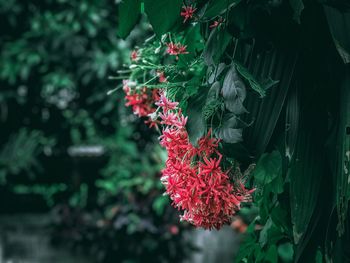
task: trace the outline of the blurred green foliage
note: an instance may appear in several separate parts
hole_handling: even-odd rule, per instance
[[[116,76],[118,68],[129,61],[130,47],[135,45],[149,33],[147,24],[141,22],[126,41],[117,38],[117,2],[110,0],[94,1],[38,0],[34,1],[0,0],[0,20],[2,27],[0,44],[0,199],[9,201],[0,204],[0,212],[35,212],[52,210],[55,220],[53,231],[53,243],[67,245],[79,251],[84,251],[100,262],[137,262],[143,258],[175,262],[184,257],[179,229],[174,234],[169,230],[177,217],[169,206],[165,207],[169,200],[163,196],[158,174],[165,154],[161,149],[150,145],[155,135],[142,123],[137,121],[130,111],[124,107],[124,93],[118,89],[109,95],[107,93],[122,84],[109,76]]]

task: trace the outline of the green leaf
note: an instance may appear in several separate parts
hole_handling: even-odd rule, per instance
[[[308,227],[316,205],[320,187],[320,182],[324,172],[324,166],[325,160],[323,154],[323,150],[322,145],[318,139],[311,133],[311,129],[301,125],[299,132],[295,155],[295,159],[288,171],[288,175],[290,179],[290,193],[291,213],[294,241],[297,245],[304,235]]]
[[[243,78],[245,78],[249,83],[252,89],[258,93],[259,93],[260,97],[264,97],[266,94],[266,90],[267,90],[275,85],[279,83],[279,81],[273,80],[270,78],[263,79],[260,83],[250,72],[249,72],[247,68],[245,68],[242,64],[235,62],[236,68]]]
[[[266,253],[265,257],[265,261],[263,262],[276,263],[278,262],[278,257],[276,245],[271,245],[273,246],[270,246]]]
[[[188,105],[187,110],[188,121],[186,126],[187,132],[188,130],[189,138],[190,142],[194,145],[197,145],[197,142],[199,138],[203,136],[206,130],[206,123],[204,117],[202,113],[204,105],[206,101],[207,92],[203,92],[199,91],[199,92],[196,96],[192,96],[188,101]]]
[[[282,159],[281,155],[278,151],[274,151],[271,153],[266,153],[261,156],[259,160],[253,173],[253,176],[255,180],[258,184],[265,185],[272,182],[275,178],[283,176],[282,175]]]
[[[246,89],[244,83],[241,79],[237,72],[237,71],[234,65],[229,69],[229,70],[224,78],[222,92],[224,100],[225,106],[228,110],[237,115],[247,112],[244,106],[243,107],[243,103],[246,97]]]
[[[300,114],[299,109],[299,105],[297,93],[297,89],[293,89],[290,93],[288,99],[286,109],[286,126],[285,145],[286,143],[285,150],[285,156],[291,161],[294,154],[297,138],[299,122],[299,118]]]
[[[230,9],[234,7],[239,3],[242,1],[240,0],[222,0],[220,1],[216,0],[212,0],[206,8],[206,9],[203,16],[206,18],[213,18],[219,15],[221,15]]]
[[[222,105],[222,101],[220,100],[219,99],[219,95],[221,88],[220,82],[218,81],[216,81],[210,88],[208,94],[205,105],[203,109],[203,115],[206,120],[207,120],[212,116],[220,109]]]
[[[350,185],[349,181],[350,175],[350,99],[350,91],[349,87],[350,83],[350,73],[347,73],[346,78],[342,81],[341,88],[341,97],[339,111],[339,125],[336,146],[334,150],[334,154],[336,158],[336,165],[334,171],[335,176],[337,185],[336,190],[336,200],[338,215],[338,223],[337,230],[340,234],[344,234],[346,227],[346,223],[348,220],[348,209],[350,197]]]
[[[234,116],[229,118],[228,119],[224,118],[223,125],[219,127],[216,131],[216,136],[224,141],[224,142],[229,143],[237,143],[241,141],[242,141],[242,128],[238,128],[238,121],[237,117]]]
[[[279,257],[280,257],[283,261],[284,262],[288,263],[293,261],[294,252],[293,245],[290,243],[286,243],[279,245],[277,249]]]
[[[178,65],[182,66],[183,64],[187,69],[187,64],[192,62],[196,57],[198,53],[202,51],[204,48],[204,42],[201,33],[200,29],[200,25],[199,23],[194,26],[191,26],[186,32],[184,37],[183,44],[187,46],[186,51],[189,53],[184,56],[183,55],[179,61],[178,60]]]
[[[210,65],[218,63],[220,58],[226,49],[232,37],[227,31],[219,29],[220,28],[215,28],[210,34],[203,52],[203,56],[204,60],[207,65]]]
[[[324,5],[324,10],[328,23],[331,34],[336,48],[340,56],[345,64],[350,64],[350,38],[348,33],[350,29],[349,24],[350,26],[350,12],[349,14],[350,6],[350,2],[345,0],[346,1],[328,1],[328,5],[329,4],[333,5],[331,6]],[[333,7],[337,4],[340,4],[339,9]],[[347,9],[347,12],[344,11]]]
[[[154,31],[159,38],[164,34],[170,31],[176,22],[181,20],[180,12],[181,14],[182,1],[174,0],[163,0],[159,1],[149,0],[144,0],[145,6],[145,12],[152,26]]]
[[[224,63],[220,63],[216,66],[212,66],[208,67],[208,80],[207,80],[209,84],[211,84],[215,81],[218,80],[221,74],[224,70],[226,68],[226,64]]]
[[[299,23],[300,23],[300,18],[302,10],[303,12],[304,6],[303,1],[301,0],[289,0],[289,2],[294,12],[293,19]]]
[[[140,1],[138,0],[123,0],[118,6],[118,24],[117,35],[122,38],[123,38],[127,37],[137,22],[140,14]]]
[[[224,141],[224,142],[229,143],[237,143],[242,141],[242,129],[240,129],[230,128],[226,126],[223,126],[217,130],[216,135],[216,136]]]
[[[316,253],[315,259],[315,263],[322,263],[324,262],[323,257],[323,255],[320,249],[318,249]]]

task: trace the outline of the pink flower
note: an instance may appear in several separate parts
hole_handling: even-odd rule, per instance
[[[133,50],[130,55],[130,59],[133,61],[138,61],[139,60],[139,56],[138,51],[134,50]]]
[[[197,9],[192,6],[182,6],[183,10],[180,15],[185,18],[184,19],[183,23],[184,21],[184,24],[187,20],[192,18],[194,14],[194,13],[196,10]]]
[[[132,106],[133,113],[139,117],[147,117],[151,114],[156,110],[154,103],[159,100],[159,92],[157,89],[153,89],[151,92],[145,87],[140,90],[132,89],[128,86],[128,81],[124,80],[123,83],[123,89],[126,95],[125,96],[126,101],[125,106]],[[158,127],[158,120],[153,120],[150,118],[144,122],[150,126],[148,127]]]
[[[163,83],[167,82],[167,78],[165,76],[164,72],[158,71],[157,74],[159,78],[159,82],[162,83]]]
[[[175,110],[177,108],[178,104],[178,102],[171,102],[163,95],[161,95],[159,101],[158,101],[154,104],[160,107],[162,107],[163,111],[166,112],[170,110]]]
[[[209,27],[210,28],[212,28],[219,27],[224,21],[221,16],[220,18],[212,23]]]
[[[172,126],[177,124],[178,118],[177,114],[176,114],[172,112],[163,112],[165,113],[160,113],[159,116],[160,117],[162,121],[161,120],[161,124],[165,125]]]
[[[212,133],[211,128],[206,135],[198,140],[198,147],[194,147],[189,140],[189,136],[186,127],[187,119],[178,108],[178,102],[172,102],[163,93],[159,95],[159,92],[150,94],[144,89],[135,94],[128,86],[124,86],[124,90],[127,94],[128,102],[139,115],[148,110],[147,105],[153,105],[153,97],[158,97],[158,101],[154,103],[158,108],[157,113],[151,114],[160,119],[153,119],[150,125],[154,126],[159,124],[163,125],[162,134],[159,138],[161,146],[167,150],[168,157],[165,163],[165,167],[162,171],[161,180],[166,189],[166,192],[172,201],[172,205],[183,212],[181,219],[185,220],[198,227],[202,227],[206,229],[219,229],[225,224],[230,224],[232,217],[240,208],[241,202],[245,202],[250,201],[251,195],[254,190],[246,190],[243,179],[238,179],[235,184],[231,183],[227,171],[222,171],[222,156],[218,150],[219,140],[212,137]]]
[[[199,148],[199,152],[205,153],[206,156],[210,156],[211,154],[215,152],[215,151],[218,147],[219,143],[220,140],[215,138],[211,138],[212,129],[209,129],[208,134],[204,137],[200,138],[198,141]]]
[[[186,50],[186,46],[183,45],[179,43],[174,43],[170,42],[172,43],[166,43],[167,47],[168,47],[166,51],[169,55],[174,55],[176,56],[180,54],[188,54],[188,52]]]

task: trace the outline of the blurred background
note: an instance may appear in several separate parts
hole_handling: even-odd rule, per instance
[[[1,47],[0,72],[0,262],[39,262],[232,262],[240,238],[230,226],[219,232],[196,230],[192,227],[179,222],[177,211],[171,207],[159,180],[159,172],[165,159],[165,152],[158,146],[157,139],[158,135],[149,129],[124,106],[124,94],[120,89],[110,95],[106,93],[122,84],[116,77],[118,69],[129,62],[130,49],[143,41],[150,33],[148,24],[142,21],[127,40],[121,40],[116,37],[117,19],[117,1],[107,0],[94,1],[38,0],[34,1],[0,0]]]

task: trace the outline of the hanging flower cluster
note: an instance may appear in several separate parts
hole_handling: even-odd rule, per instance
[[[189,222],[196,226],[206,229],[219,229],[225,224],[229,224],[232,220],[233,215],[239,210],[242,202],[250,201],[250,196],[254,190],[247,190],[244,185],[244,180],[237,178],[232,182],[231,173],[236,175],[236,171],[223,169],[223,163],[225,159],[219,151],[219,139],[213,137],[211,129],[204,137],[199,139],[196,147],[191,143],[186,128],[187,118],[178,106],[178,102],[174,102],[168,99],[165,92],[158,89],[152,89],[145,87],[140,88],[135,84],[131,85],[125,80],[123,88],[126,94],[126,106],[131,106],[135,115],[142,117],[147,117],[146,123],[151,127],[161,127],[160,145],[166,149],[168,157],[162,172],[161,180],[166,189],[166,193],[172,201],[172,205],[182,211],[181,219]],[[155,76],[141,86],[146,85],[158,78],[159,88],[166,87],[169,82],[164,73],[164,68],[155,66],[153,61],[148,62],[146,58],[141,58],[141,50],[131,52],[131,60],[135,63],[131,69],[138,66],[138,61],[146,65],[140,69],[148,68],[154,66],[149,74]],[[186,46],[178,42],[173,42],[169,36],[170,42],[166,43],[164,39],[161,43],[166,45],[166,53],[177,58],[181,54],[188,54]],[[192,18],[195,8],[189,6],[184,8],[184,12],[180,14],[185,17],[185,21]],[[223,20],[219,19],[210,28],[219,27]]]
[[[231,183],[228,175],[229,171],[223,171],[221,167],[222,155],[218,150],[219,140],[211,137],[211,129],[206,136],[199,139],[197,148],[190,143],[186,127],[187,119],[178,108],[178,103],[169,101],[163,93],[156,105],[160,107],[160,114],[159,112],[160,124],[164,125],[160,140],[160,144],[167,150],[168,158],[166,162],[166,166],[162,173],[161,181],[166,186],[166,194],[168,194],[173,202],[173,205],[185,213],[180,217],[198,227],[202,227],[206,229],[219,228],[223,225],[231,222],[231,218],[240,207],[241,202],[248,200],[252,190],[249,191],[245,189],[244,184],[240,183],[235,186]]]
[[[149,119],[144,122],[151,127],[157,126],[157,121],[150,118],[150,114],[154,113],[156,111],[155,102],[159,100],[159,93],[158,89],[153,89],[151,90],[146,87],[139,89],[132,89],[129,85],[128,81],[124,79],[123,84],[123,89],[125,93],[126,106],[131,106],[134,114],[140,117],[146,117]]]

